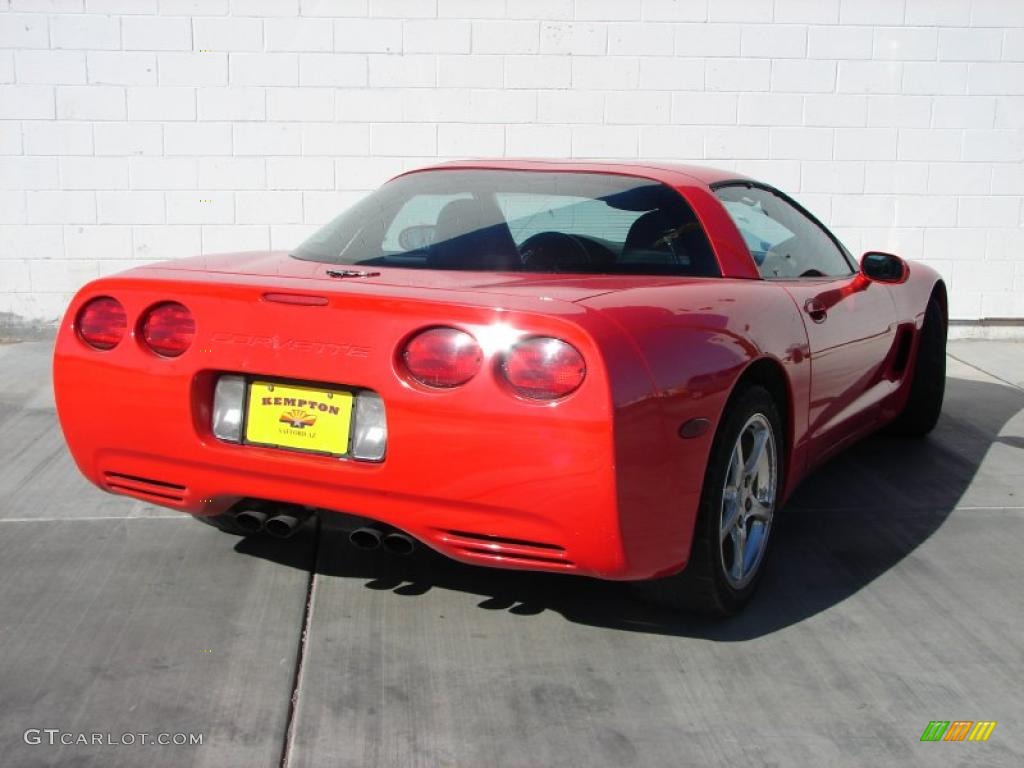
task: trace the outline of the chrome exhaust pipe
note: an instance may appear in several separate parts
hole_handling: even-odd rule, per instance
[[[263,530],[267,522],[268,515],[260,509],[244,509],[236,514],[234,519],[239,528],[248,534],[256,534]]]
[[[275,515],[266,521],[265,526],[266,533],[276,538],[285,539],[290,538],[298,529],[309,516],[309,512],[300,508],[292,508],[282,513]]]
[[[415,540],[403,533],[394,532],[386,535],[382,541],[382,545],[386,551],[398,555],[410,555],[415,549]]]
[[[356,548],[364,550],[374,550],[381,546],[382,539],[382,535],[380,531],[373,527],[365,526],[352,531],[349,536],[350,543]]]

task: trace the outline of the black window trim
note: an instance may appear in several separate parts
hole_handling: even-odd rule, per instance
[[[741,187],[754,188],[771,193],[790,205],[806,217],[815,225],[834,243],[846,262],[851,271],[850,276],[856,274],[859,270],[852,255],[837,237],[810,212],[798,202],[782,191],[766,183],[747,179],[730,179],[712,183],[708,186],[714,193],[719,189],[730,187]],[[767,278],[762,275],[762,279],[769,280],[820,280],[824,278],[818,276],[810,277],[777,277]],[[843,276],[830,276],[835,279]]]

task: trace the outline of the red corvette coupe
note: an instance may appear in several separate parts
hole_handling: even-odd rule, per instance
[[[287,536],[312,515],[336,515],[350,525],[353,545],[407,553],[419,542],[464,563],[639,581],[664,603],[719,614],[734,612],[749,598],[763,570],[775,513],[803,476],[844,446],[882,426],[903,434],[924,435],[937,421],[943,399],[947,305],[945,284],[932,269],[871,251],[857,265],[840,242],[800,205],[773,187],[733,173],[667,164],[476,161],[445,164],[400,175],[328,224],[293,251],[202,256],[141,267],[87,284],[74,298],[58,333],[54,364],[56,399],[65,438],[82,473],[104,490],[182,510],[237,532]]]

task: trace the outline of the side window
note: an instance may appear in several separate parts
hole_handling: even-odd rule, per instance
[[[821,227],[784,199],[764,189],[742,185],[730,185],[716,189],[716,193],[739,230],[752,254],[761,275],[766,278],[789,278],[851,275],[853,271],[841,250]]]

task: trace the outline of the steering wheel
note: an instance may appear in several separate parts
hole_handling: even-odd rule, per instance
[[[798,277],[825,277],[824,273],[819,270],[815,268],[810,268],[801,273]]]
[[[553,231],[546,231],[531,236],[524,241],[520,247],[523,267],[534,271],[557,272],[570,272],[583,270],[591,266],[590,254],[583,244],[570,234]]]

